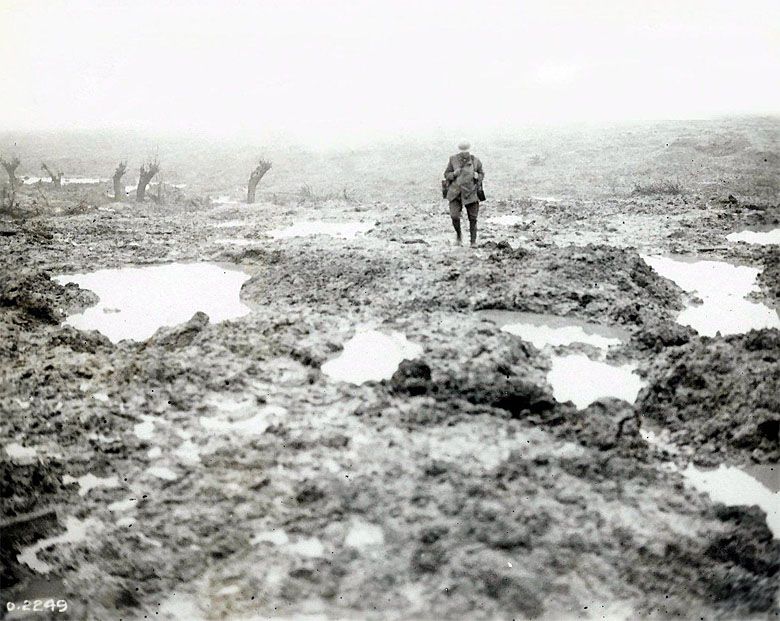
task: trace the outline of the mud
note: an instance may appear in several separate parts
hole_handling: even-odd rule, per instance
[[[439,205],[331,202],[288,209],[193,200],[165,206],[108,204],[96,196],[90,203],[4,220],[0,256],[1,406],[4,443],[35,450],[34,456],[0,455],[3,490],[3,594],[8,602],[27,598],[40,576],[27,562],[31,545],[75,619],[294,617],[309,613],[334,618],[765,618],[776,615],[780,547],[759,507],[725,506],[685,485],[681,471],[690,455],[702,466],[777,462],[780,333],[775,329],[706,338],[674,321],[689,299],[679,286],[655,273],[640,256],[688,251],[763,269],[754,298],[776,308],[777,249],[726,242],[725,235],[756,223],[758,210],[702,200],[535,201],[488,205],[477,249],[451,247],[447,210]],[[203,261],[232,264],[250,276],[240,292],[249,314],[218,322],[199,312],[180,325],[161,327],[147,340],[113,342],[101,334],[63,324],[65,318],[99,303],[94,293],[53,280],[59,275],[130,266]],[[556,400],[547,378],[558,350],[539,348],[477,312],[485,309],[542,313],[619,329],[625,337],[605,351],[574,342],[572,351],[616,365],[633,364],[645,385],[635,404],[605,397],[581,409]],[[361,329],[401,335],[422,351],[399,363],[392,375],[355,384],[323,373]],[[274,239],[267,232],[314,220],[370,224],[354,237],[319,235]],[[669,454],[642,439],[643,421],[652,421],[684,449],[671,470]],[[220,244],[227,222],[258,245]],[[68,537],[70,526],[91,524],[86,539]]]

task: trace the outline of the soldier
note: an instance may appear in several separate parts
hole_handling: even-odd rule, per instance
[[[477,228],[477,220],[479,209],[479,201],[477,193],[484,176],[481,160],[469,153],[470,146],[469,142],[463,142],[458,145],[459,152],[451,156],[444,174],[448,186],[445,198],[449,201],[449,207],[453,226],[456,232],[456,245],[462,245],[461,213],[464,206],[466,209],[469,222],[470,242],[472,247],[476,246]]]

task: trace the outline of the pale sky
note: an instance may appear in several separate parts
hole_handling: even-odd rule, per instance
[[[253,2],[161,0],[0,0],[0,51],[3,91],[0,101],[0,129],[75,128],[114,127],[227,134],[278,131],[321,138],[406,131],[475,130],[572,121],[703,118],[725,114],[780,113],[780,2],[774,0],[461,1],[389,0],[378,2],[331,0],[260,0]]]

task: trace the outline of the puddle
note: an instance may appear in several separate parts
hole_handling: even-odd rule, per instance
[[[395,332],[387,334],[374,330],[364,330],[358,332],[344,344],[343,353],[322,365],[322,372],[336,380],[357,384],[391,378],[402,360],[416,358],[422,354],[422,349],[419,345],[409,342],[403,334]]]
[[[259,543],[269,543],[281,546],[289,543],[289,538],[284,530],[273,530],[269,531],[263,531],[256,534],[250,542],[251,545],[255,545]]]
[[[767,231],[752,231],[748,230],[732,233],[726,236],[726,239],[731,242],[745,242],[751,244],[768,245],[773,244],[775,245],[780,244],[780,228]]]
[[[4,448],[6,453],[12,460],[24,462],[34,460],[37,456],[37,452],[35,448],[25,447],[18,443],[11,443],[4,446]]]
[[[316,538],[302,538],[293,543],[286,546],[288,551],[305,557],[314,558],[322,557],[324,554],[324,547],[320,540]]]
[[[60,275],[54,279],[61,284],[75,282],[81,287],[93,291],[99,298],[99,304],[66,319],[66,323],[82,330],[97,330],[114,342],[126,339],[142,341],[152,336],[157,329],[163,326],[172,326],[188,321],[198,310],[206,313],[212,323],[244,316],[251,310],[239,300],[240,288],[251,277],[243,272],[208,263],[171,263],[167,264],[102,270],[81,274]],[[103,312],[107,307],[113,312]]]
[[[635,372],[635,365],[629,364],[617,366],[591,360],[581,353],[563,356],[552,356],[552,365],[546,381],[552,386],[555,399],[560,402],[572,401],[580,409],[601,398],[612,397],[627,400],[630,404],[635,401],[638,393],[644,384],[641,379]]]
[[[138,498],[129,498],[127,499],[114,502],[108,505],[107,509],[112,512],[123,512],[132,510],[136,508],[138,503]]]
[[[521,224],[525,221],[521,216],[517,215],[505,215],[503,216],[499,216],[488,218],[486,218],[486,222],[506,226],[512,226]]]
[[[493,310],[479,311],[479,315],[501,325],[502,330],[520,337],[540,349],[546,346],[563,346],[579,343],[589,344],[602,349],[617,345],[629,340],[629,334],[623,330],[557,316],[522,312]]]
[[[151,440],[154,436],[154,417],[147,415],[142,415],[143,422],[134,425],[134,433],[136,437],[142,440]]]
[[[74,184],[91,185],[105,183],[109,181],[108,179],[95,178],[77,177],[64,177],[61,184],[66,185]]]
[[[362,548],[372,546],[384,545],[384,535],[382,530],[379,526],[365,522],[361,520],[353,520],[345,539],[345,545],[355,548]]]
[[[237,420],[232,420],[227,417],[213,417],[201,416],[199,420],[202,427],[206,430],[224,434],[255,435],[263,434],[269,427],[286,417],[287,411],[281,407],[275,406],[265,406],[251,417]]]
[[[247,246],[254,245],[262,244],[267,243],[262,240],[245,239],[231,238],[222,238],[214,240],[214,243],[225,245]]]
[[[102,525],[98,520],[91,518],[82,521],[72,516],[65,518],[66,531],[59,535],[41,540],[30,546],[24,548],[17,557],[18,562],[25,564],[38,573],[49,573],[52,568],[49,564],[39,559],[37,555],[39,551],[44,550],[55,545],[82,542],[102,529]]]
[[[66,474],[63,478],[63,484],[68,485],[74,483],[79,484],[79,495],[83,497],[91,490],[98,487],[113,488],[119,487],[120,483],[118,478],[115,474],[109,477],[101,478],[89,473],[77,478]]]
[[[182,463],[189,466],[195,466],[199,465],[201,461],[198,446],[189,439],[183,442],[174,452],[174,456]]]
[[[155,477],[165,481],[173,481],[178,479],[179,477],[174,471],[169,468],[162,466],[154,466],[147,469],[147,473]]]
[[[719,331],[722,335],[743,333],[750,330],[771,327],[780,327],[780,318],[777,311],[763,304],[744,299],[748,294],[760,291],[755,281],[761,269],[745,266],[739,266],[720,261],[675,259],[659,256],[643,256],[644,261],[659,274],[673,281],[686,292],[694,293],[702,300],[702,304],[690,304],[678,315],[677,322],[692,327],[703,336],[715,336]]]
[[[713,501],[732,506],[737,505],[758,505],[767,515],[767,524],[775,539],[780,538],[780,492],[771,489],[746,472],[735,467],[721,465],[715,470],[702,470],[690,464],[682,473],[688,483],[697,490],[708,494]],[[776,477],[776,466],[772,475],[766,470],[773,466],[762,466],[763,473]]]
[[[288,228],[270,230],[267,234],[276,239],[281,239],[304,236],[321,235],[339,236],[345,238],[354,238],[356,235],[367,232],[374,227],[373,223],[350,222],[338,223],[318,221],[309,221],[294,224]]]
[[[214,223],[210,226],[217,228],[233,228],[241,226],[245,224],[242,220],[228,220]]]

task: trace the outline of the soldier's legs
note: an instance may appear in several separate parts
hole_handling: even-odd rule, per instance
[[[475,202],[466,206],[466,209],[469,221],[470,242],[472,246],[476,244],[477,232],[477,221],[479,210],[479,203]]]
[[[449,202],[449,207],[452,223],[456,233],[456,239],[457,243],[460,243],[462,238],[461,223],[461,217],[462,205],[459,197],[458,198]]]

